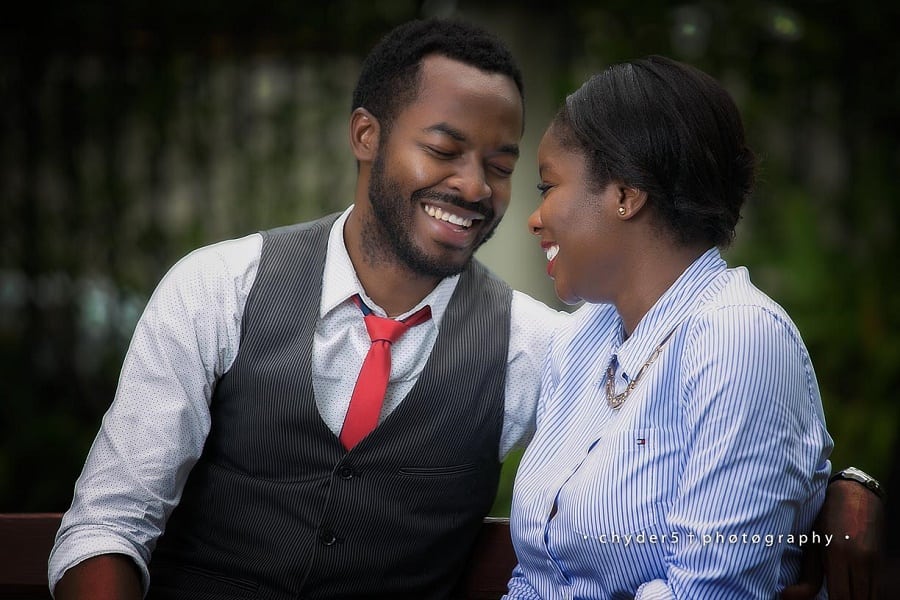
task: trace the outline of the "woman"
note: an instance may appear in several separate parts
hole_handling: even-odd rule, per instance
[[[537,432],[520,465],[513,494],[512,533],[519,562],[509,586],[509,598],[772,598],[798,575],[802,544],[825,494],[831,447],[812,364],[797,329],[782,308],[751,284],[745,268],[728,269],[718,251],[732,240],[742,205],[752,186],[755,157],[746,145],[740,116],[730,96],[713,78],[693,68],[659,56],[611,67],[592,78],[570,96],[542,138],[539,150],[541,204],[528,221],[541,243],[558,296],[567,303],[586,302],[554,342],[544,374]]]

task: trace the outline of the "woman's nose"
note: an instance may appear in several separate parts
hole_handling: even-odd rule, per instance
[[[540,213],[540,208],[536,208],[529,217],[527,221],[527,225],[533,235],[540,235],[543,228]]]

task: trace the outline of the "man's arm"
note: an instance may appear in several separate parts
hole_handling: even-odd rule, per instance
[[[108,554],[90,558],[67,570],[55,587],[55,600],[139,600],[143,597],[139,569],[129,557],[119,554]]]
[[[511,308],[511,325],[505,389],[504,420],[499,456],[502,462],[513,448],[524,448],[534,433],[536,409],[541,386],[540,375],[553,334],[569,317],[568,313],[554,310],[521,292],[514,291]]]
[[[837,479],[831,482],[827,489],[825,502],[814,525],[814,530],[832,541],[825,547],[807,547],[799,583],[786,589],[781,596],[782,600],[802,600],[814,598],[822,584],[823,576],[827,579],[829,598],[833,600],[867,600],[877,598],[880,587],[880,559],[883,547],[883,533],[885,526],[885,507],[882,499],[862,483],[853,480]]]
[[[834,480],[829,487],[825,503],[818,519],[817,529],[834,535],[833,542],[825,549],[823,562],[831,600],[868,599],[876,596],[879,588],[879,569],[883,546],[883,533],[885,526],[885,513],[883,501],[874,493],[859,483],[849,480]]]
[[[149,582],[147,567],[155,540],[161,535],[169,514],[179,502],[182,489],[192,466],[200,456],[210,425],[209,401],[216,378],[228,368],[237,351],[244,301],[254,277],[259,244],[254,237],[210,246],[179,262],[160,282],[137,325],[123,365],[115,398],[103,421],[78,481],[71,508],[64,516],[49,558],[48,579],[52,591],[65,576],[71,575],[69,586],[76,590],[90,586],[131,580],[120,577],[122,571],[109,565],[123,564],[138,571],[141,592]],[[76,571],[80,563],[99,556],[116,556],[115,560],[106,558]]]

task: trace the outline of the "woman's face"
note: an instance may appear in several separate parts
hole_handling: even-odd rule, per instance
[[[547,274],[553,279],[557,296],[566,304],[575,304],[582,300],[595,303],[612,301],[611,291],[622,270],[620,245],[617,241],[620,229],[616,212],[621,189],[614,181],[599,191],[591,190],[585,156],[577,150],[562,147],[552,124],[539,143],[538,156],[542,202],[529,218],[528,224],[533,233],[540,237],[542,249],[547,253]]]

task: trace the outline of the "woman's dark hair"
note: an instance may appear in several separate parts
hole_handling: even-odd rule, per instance
[[[430,55],[439,55],[456,60],[484,71],[509,76],[515,83],[525,105],[521,72],[510,52],[501,40],[489,32],[473,24],[458,20],[433,18],[425,20],[416,20],[400,25],[387,34],[372,50],[363,63],[352,100],[352,110],[362,106],[379,119],[383,129],[388,131],[396,115],[416,98],[420,81],[422,59]]]
[[[661,56],[651,56],[647,58],[614,65],[593,76],[568,98],[552,123],[563,144],[585,154],[592,186],[599,190],[615,180],[648,193],[648,202],[660,222],[681,244],[690,245],[701,243],[723,247],[732,242],[742,206],[752,190],[755,170],[755,156],[746,144],[744,130],[739,111],[727,91],[714,79],[698,69]]]

